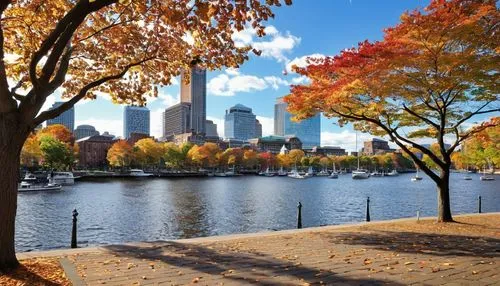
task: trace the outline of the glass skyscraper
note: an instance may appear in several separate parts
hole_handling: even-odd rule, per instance
[[[282,98],[278,98],[275,107],[274,129],[275,135],[284,136],[296,136],[301,140],[303,149],[311,149],[315,146],[320,146],[321,142],[321,115],[319,113],[312,117],[299,122],[295,122],[290,119],[294,116],[286,110],[287,104],[283,102]]]
[[[52,119],[47,120],[47,126],[56,124],[60,124],[65,126],[70,132],[74,132],[74,126],[75,112],[74,107],[71,107],[71,108],[64,112],[58,116]],[[56,102],[52,105],[51,109],[57,108],[58,107],[64,103],[65,102]]]
[[[247,140],[253,138],[257,137],[256,126],[256,116],[252,113],[252,109],[240,104],[238,104],[227,110],[226,109],[224,131],[225,129],[225,137],[231,139]]]
[[[206,70],[202,68],[194,66],[196,67],[191,68],[191,75],[189,84],[184,83],[183,76],[184,78],[184,73],[181,74],[181,103],[191,103],[191,128],[194,133],[199,134],[205,134],[206,132],[205,128],[206,114]]]
[[[148,108],[144,107],[126,106],[124,110],[124,116],[123,135],[125,139],[129,138],[131,133],[136,133],[145,134],[149,136],[150,132],[150,112]]]

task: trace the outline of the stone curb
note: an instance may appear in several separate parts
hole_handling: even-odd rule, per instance
[[[66,276],[70,281],[73,286],[83,286],[87,284],[81,279],[81,278],[78,274],[75,266],[71,261],[66,258],[62,258],[58,260],[60,261],[59,262],[64,271]]]

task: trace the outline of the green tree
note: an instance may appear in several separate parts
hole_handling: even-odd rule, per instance
[[[43,166],[47,167],[51,169],[62,170],[66,169],[73,164],[74,160],[73,150],[66,144],[58,140],[51,136],[45,135],[40,138],[40,149],[42,157]]]

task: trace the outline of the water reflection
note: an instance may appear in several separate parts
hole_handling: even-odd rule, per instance
[[[75,207],[79,212],[79,242],[81,246],[138,241],[171,239],[294,228],[296,224],[297,202],[301,201],[303,205],[303,227],[357,222],[365,220],[366,197],[370,196],[372,220],[415,216],[418,210],[422,216],[434,216],[436,212],[436,190],[429,177],[419,182],[410,182],[411,174],[392,178],[372,178],[368,180],[354,181],[347,175],[335,180],[322,177],[300,180],[278,177],[269,178],[252,176],[229,178],[154,179],[100,180],[81,182],[60,192],[20,194],[17,221],[16,244],[17,251],[69,247],[71,231],[71,212]],[[451,184],[451,200],[453,213],[469,213],[477,211],[477,196],[483,196],[483,212],[500,211],[500,181],[482,182],[475,175],[472,181],[463,181],[460,174],[453,174]]]

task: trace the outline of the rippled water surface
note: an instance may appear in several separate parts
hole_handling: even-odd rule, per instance
[[[418,209],[422,216],[436,216],[437,198],[434,183],[427,177],[418,182],[410,182],[411,173],[395,177],[371,178],[367,180],[352,180],[350,175],[344,175],[335,180],[324,177],[316,177],[304,180],[296,180],[285,177],[269,177],[247,176],[224,178],[196,178],[176,179],[154,178],[120,179],[105,179],[81,182],[65,187],[62,192],[28,193],[19,193],[16,238],[17,251],[25,251],[69,247],[70,242],[72,218],[71,213],[75,207],[78,211],[78,246],[84,246],[135,241],[148,241],[273,230],[289,229],[296,227],[297,201],[302,202],[303,227],[359,222],[365,219],[366,198],[370,196],[371,220],[380,220],[415,216]],[[496,181],[479,182],[479,175],[473,174],[473,181],[464,181],[461,174],[452,174],[451,199],[453,214],[477,212],[477,197],[482,196],[482,212],[500,211],[500,177],[496,176]]]

